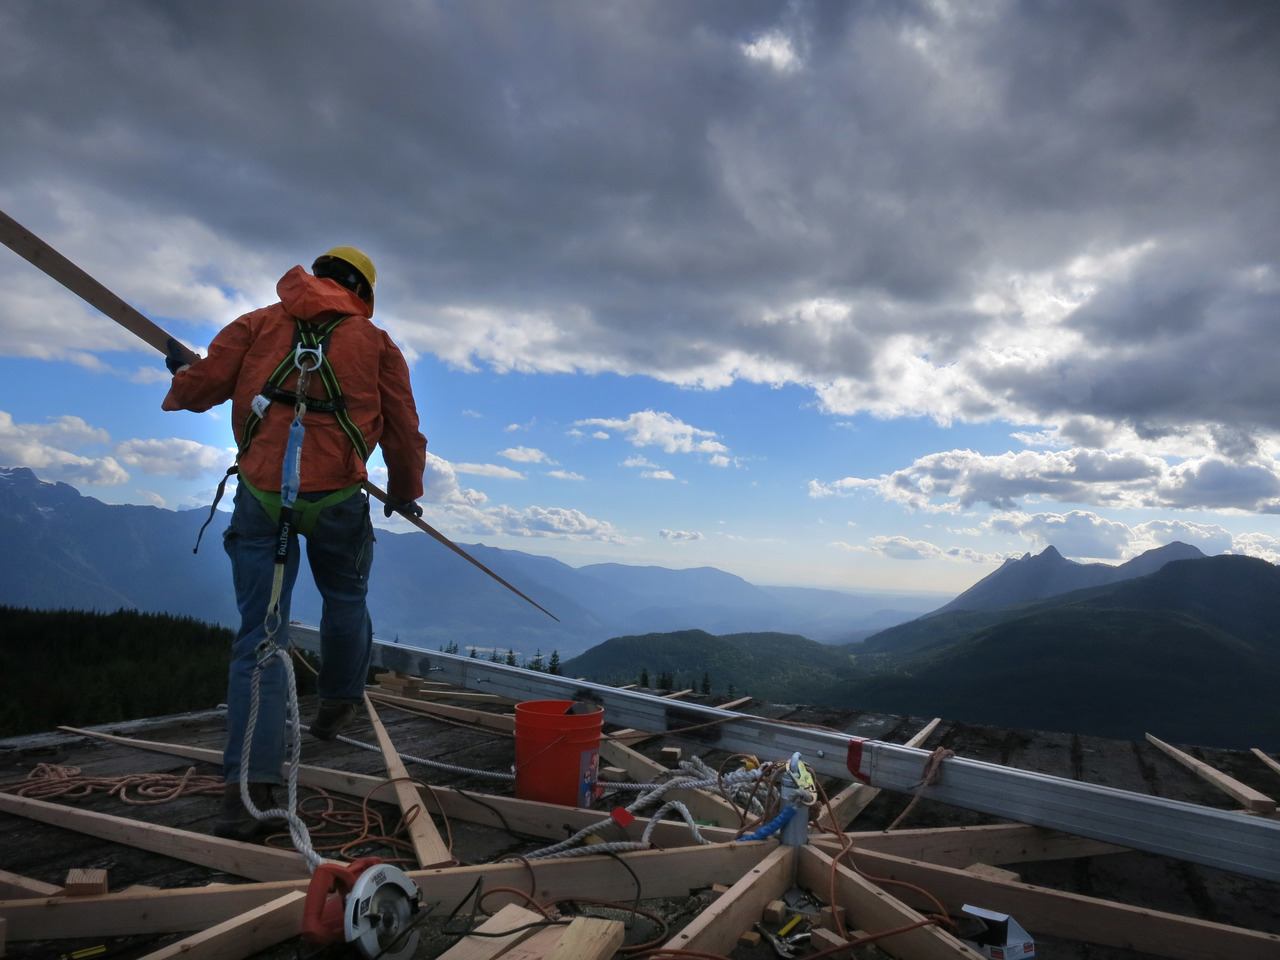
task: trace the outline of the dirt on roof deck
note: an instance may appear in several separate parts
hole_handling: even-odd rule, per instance
[[[1025,884],[1280,936],[1280,885],[1139,851],[1006,863]],[[965,757],[1225,809],[1237,807],[1231,799],[1148,744],[1034,731],[1005,730],[943,721],[922,746],[948,748]],[[59,886],[74,867],[106,869],[113,894],[136,885],[165,889],[244,883],[246,878],[4,812],[0,817],[0,871]],[[0,742],[0,779],[11,786],[43,764],[78,768],[84,776],[111,777],[143,773],[220,775],[218,766],[76,735],[52,733]],[[484,810],[485,797],[512,797],[510,783],[413,766],[410,773],[433,786],[459,789],[480,811],[473,822],[460,816],[433,817],[459,864],[491,864],[528,853],[574,831],[579,821],[565,813],[562,825],[550,814],[542,837],[504,828],[501,810]],[[402,753],[488,770],[509,771],[514,758],[510,733],[409,713],[385,704],[379,708],[389,735]],[[65,939],[28,939],[11,919],[6,955],[15,959],[73,956],[75,951],[105,945],[101,958],[141,958],[188,935],[178,932],[74,936],[70,927],[57,930]],[[825,726],[861,736],[903,743],[929,719],[793,706],[755,704],[740,708],[757,716]],[[189,796],[139,807],[103,793],[59,800],[69,806],[210,834],[220,801],[215,795]],[[1113,944],[1124,937],[1108,932],[1109,946],[1091,942],[1099,937],[1082,913],[1077,935],[1048,935],[1023,921],[1036,937],[1038,956],[1050,960],[1126,960],[1174,953],[1140,951]],[[102,728],[137,738],[221,750],[224,718],[214,710],[146,723]],[[642,909],[663,919],[671,936],[714,901],[710,875],[705,884],[692,879],[680,896],[647,897],[642,886],[634,892]],[[302,762],[380,778],[386,775],[381,755],[355,747],[305,738]],[[1271,796],[1280,795],[1280,777],[1247,753],[1197,749],[1196,756]],[[899,829],[953,828],[998,823],[991,817],[922,799]],[[904,809],[910,798],[884,790],[845,829],[882,832]],[[443,914],[424,923],[416,957],[439,957],[459,938],[442,932]],[[275,958],[349,956],[346,947],[315,948],[294,939],[252,955]],[[630,945],[656,939],[663,931],[650,919],[635,918],[626,936]],[[756,946],[736,944],[728,955],[743,960],[778,956],[766,941]],[[1258,940],[1255,956],[1280,956],[1279,936]],[[510,705],[459,701],[461,707],[506,715]],[[656,760],[665,743],[657,736],[634,747]],[[373,742],[370,726],[364,721],[350,731],[353,738]],[[390,825],[400,817],[392,804],[374,802]],[[703,757],[714,769],[726,756],[712,751]],[[832,796],[848,783],[822,781]],[[861,948],[855,956],[886,956],[876,948]],[[0,897],[22,898],[0,885]],[[893,953],[912,960],[913,954],[901,948]],[[614,805],[606,798],[598,807],[604,812]]]

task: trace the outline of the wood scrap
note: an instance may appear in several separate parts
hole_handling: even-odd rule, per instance
[[[63,894],[70,897],[102,895],[109,892],[107,870],[96,868],[71,868],[68,873],[63,886]]]
[[[609,960],[622,945],[625,939],[625,928],[621,921],[589,917],[578,917],[572,921],[557,944],[547,955],[547,960]]]
[[[494,960],[509,948],[534,934],[539,928],[530,926],[544,920],[542,915],[512,902],[503,907],[495,914],[477,927],[476,931],[486,936],[466,936],[442,955],[438,960]],[[508,931],[514,931],[505,936],[497,936]]]

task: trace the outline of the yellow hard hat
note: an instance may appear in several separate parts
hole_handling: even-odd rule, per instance
[[[372,300],[372,292],[376,282],[376,270],[372,261],[365,253],[356,247],[343,245],[333,247],[317,258],[313,266],[313,273],[317,264],[328,258],[341,260],[349,264],[356,269],[368,285],[370,293],[370,300]]]

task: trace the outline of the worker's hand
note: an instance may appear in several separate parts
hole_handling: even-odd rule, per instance
[[[186,359],[188,354],[184,347],[171,336],[166,343],[167,353],[165,360],[166,366],[171,374],[175,375],[190,366],[190,361]]]
[[[390,518],[393,512],[401,513],[408,518],[416,519],[421,517],[423,512],[422,507],[412,500],[408,501],[402,500],[389,494],[384,504],[384,516]]]

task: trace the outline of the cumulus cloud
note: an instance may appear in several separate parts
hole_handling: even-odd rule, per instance
[[[1146,551],[1178,541],[1198,547],[1206,554],[1215,555],[1232,550],[1234,541],[1232,534],[1222,526],[1182,520],[1152,520],[1132,525],[1108,519],[1092,512],[1075,510],[1064,513],[1039,513],[1007,512],[994,515],[983,525],[993,532],[1017,534],[1026,540],[1038,551],[1052,544],[1069,557],[1102,560],[1127,560]]]
[[[728,448],[718,440],[716,432],[689,425],[668,413],[649,410],[634,412],[625,419],[592,418],[577,421],[578,426],[598,426],[608,428],[624,434],[632,445],[639,447],[656,446],[668,453],[697,453],[722,457],[728,453]]]
[[[678,543],[699,541],[704,539],[704,535],[700,532],[668,529],[662,529],[658,532],[660,538],[669,542],[674,542]]]
[[[646,470],[641,472],[641,477],[646,479],[663,480],[674,480],[675,476],[671,471],[662,469],[656,470]]]
[[[212,473],[223,473],[235,458],[235,449],[224,449],[181,438],[131,439],[118,444],[115,451],[117,457],[128,466],[137,468],[148,474],[173,476],[185,479],[194,479]]]
[[[1176,463],[1148,455],[1074,448],[1054,451],[1011,451],[997,455],[983,455],[970,450],[953,450],[919,457],[910,466],[873,478],[848,477],[829,482],[810,480],[808,491],[811,498],[850,495],[859,490],[872,490],[884,500],[927,511],[967,509],[984,503],[1005,511],[1030,498],[1049,499],[1059,502],[1124,507],[1231,509],[1280,513],[1280,465],[1272,458],[1233,463],[1213,454]]]
[[[92,455],[76,452],[74,448],[100,446],[110,440],[106,431],[93,427],[77,416],[61,416],[39,424],[17,423],[7,411],[0,411],[0,462],[10,465],[31,467],[47,479],[87,485],[119,485],[128,481],[129,474],[114,457],[107,455]]]
[[[512,447],[500,451],[499,455],[515,462],[526,463],[549,463],[553,462],[546,453],[539,449],[527,447]]]
[[[524,508],[489,504],[487,496],[480,491],[462,487],[458,482],[455,467],[448,461],[428,452],[424,481],[425,490],[423,502],[429,506],[436,519],[458,532],[479,535],[504,535],[527,538],[553,538],[621,543],[625,540],[611,522],[590,516],[577,509],[562,507],[532,506]],[[390,526],[403,526],[405,521],[393,518]]]
[[[627,458],[620,464],[625,467],[638,469],[642,468],[655,469],[659,466],[641,455],[636,455]]]
[[[488,464],[479,464],[456,462],[452,466],[456,473],[482,476],[505,479],[524,479],[525,475],[517,470],[500,465]]]
[[[584,476],[575,472],[559,469],[547,471],[546,475],[552,478],[557,479],[573,481],[580,481],[585,480]]]
[[[1258,557],[1274,564],[1280,564],[1280,538],[1271,535],[1259,533],[1249,533],[1234,538],[1231,551],[1233,553]]]
[[[1002,559],[999,554],[985,553],[965,547],[942,547],[925,540],[914,539],[903,536],[875,536],[870,539],[866,547],[860,549],[894,560],[952,560],[986,564],[997,562]]]

